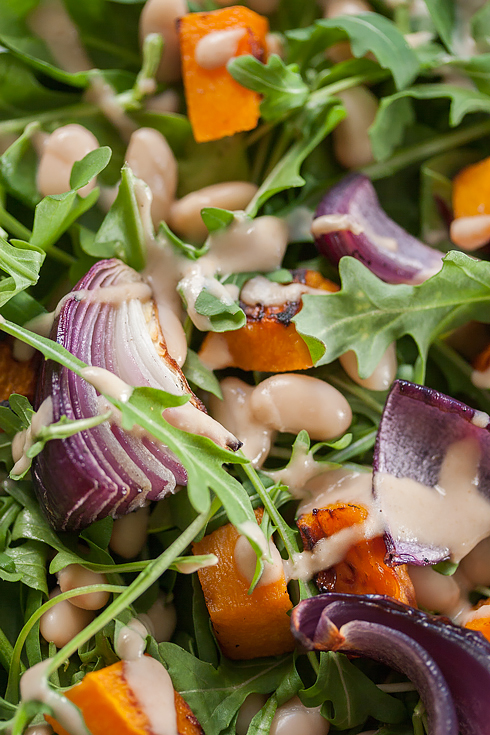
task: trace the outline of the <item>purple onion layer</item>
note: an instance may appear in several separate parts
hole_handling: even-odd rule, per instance
[[[405,674],[417,687],[428,714],[430,735],[486,735],[490,729],[490,643],[481,634],[456,626],[445,618],[432,616],[383,596],[373,595],[364,596],[327,593],[303,601],[294,608],[291,619],[292,632],[305,648],[312,650],[329,650],[365,656],[386,664]]]
[[[315,239],[318,250],[336,266],[343,256],[349,255],[359,260],[381,279],[392,284],[404,283],[411,284],[421,283],[440,270],[442,266],[442,253],[424,244],[407,232],[390,218],[381,207],[372,183],[366,176],[359,174],[351,174],[330,189],[321,201],[315,213],[315,219],[324,215],[345,215],[347,223],[352,223],[352,229],[347,227],[317,235]]]
[[[139,507],[147,501],[160,499],[188,481],[185,469],[167,448],[142,432],[129,432],[122,429],[114,419],[63,440],[51,440],[34,462],[32,469],[36,493],[52,525],[58,530],[78,530],[107,515],[118,517]],[[168,355],[159,328],[154,304],[150,292],[143,299],[145,284],[141,276],[120,261],[114,259],[97,262],[68,296],[63,299],[50,336],[86,364],[107,369],[132,385],[157,387],[178,394],[190,392],[180,368]],[[103,399],[92,386],[69,370],[51,361],[46,361],[37,396],[38,407],[47,396],[52,398],[54,422],[64,415],[71,420],[91,417],[106,410]]]
[[[468,475],[467,481],[458,484],[458,525],[470,523],[468,512],[472,501],[467,492],[471,485],[482,501],[488,501],[488,524],[481,512],[482,526],[477,529],[472,526],[471,543],[463,553],[468,553],[481,539],[490,534],[490,436],[488,415],[472,408],[453,398],[432,389],[397,379],[389,393],[379,427],[374,453],[373,468],[373,485],[378,508],[382,514],[386,530],[385,539],[389,557],[393,563],[434,564],[453,555],[453,540],[450,530],[444,531],[444,544],[433,544],[417,537],[416,528],[411,528],[408,520],[404,529],[395,530],[393,506],[400,502],[392,495],[379,493],[380,478],[389,477],[414,481],[426,487],[428,493],[442,494],[439,485],[442,468],[449,455],[449,450],[460,442],[466,442],[478,449],[479,458],[474,468],[475,476]],[[417,507],[417,513],[439,529],[444,508],[445,496],[439,504],[441,517],[429,517],[435,506]],[[389,492],[397,494],[396,482]]]

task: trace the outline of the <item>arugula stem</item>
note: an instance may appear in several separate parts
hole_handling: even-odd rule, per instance
[[[311,93],[307,103],[308,106],[313,106],[320,105],[336,94],[343,91],[360,85],[368,82],[379,81],[389,77],[389,73],[385,71],[381,70],[375,73],[365,74],[360,74],[343,79],[325,86]]]
[[[0,663],[5,670],[8,670],[11,664],[14,649],[2,630],[0,628]]]
[[[451,132],[442,134],[422,143],[412,145],[401,149],[388,160],[367,165],[358,170],[373,180],[387,177],[407,167],[436,155],[473,141],[490,134],[490,119]]]
[[[45,672],[48,677],[66,661],[81,646],[128,607],[167,571],[170,565],[188,546],[206,525],[209,519],[209,515],[207,511],[198,515],[194,520],[171,545],[144,570],[139,575],[101,614],[80,633],[54,656]]]
[[[377,401],[375,397],[370,395],[369,392],[353,383],[352,384],[333,374],[328,374],[328,381],[335,384],[343,390],[360,399],[365,405],[373,410],[380,415],[381,415],[383,411],[384,403]]]
[[[287,128],[284,128],[278,139],[277,143],[273,149],[265,172],[263,178],[266,178],[276,166],[283,156],[292,140],[292,136],[290,132]]]
[[[28,241],[31,236],[31,231],[21,223],[1,206],[0,207],[0,226],[4,227],[8,232],[23,240]]]
[[[65,118],[91,117],[96,115],[99,111],[98,106],[88,103],[82,102],[77,104],[64,107],[23,117],[7,120],[0,122],[0,135],[22,132],[27,125],[32,122],[46,123],[56,121]]]
[[[350,459],[371,449],[374,445],[378,429],[374,428],[362,437],[353,442],[347,448],[333,452],[327,456],[327,461],[334,463],[342,463]]]

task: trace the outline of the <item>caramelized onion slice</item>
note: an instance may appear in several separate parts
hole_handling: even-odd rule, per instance
[[[490,644],[483,636],[450,623],[447,619],[430,615],[383,596],[362,596],[332,593],[327,593],[302,601],[293,609],[291,621],[292,633],[309,650],[329,650],[365,656],[387,664],[406,675],[416,686],[424,703],[429,718],[429,731],[431,735],[479,735],[487,731],[490,718]]]
[[[442,253],[424,244],[407,232],[390,218],[381,207],[372,183],[366,176],[359,174],[351,174],[330,189],[321,201],[316,211],[312,230],[318,250],[329,260],[336,265],[343,256],[349,255],[358,259],[383,281],[395,284],[399,283],[416,284],[424,281],[439,271],[442,266]]]

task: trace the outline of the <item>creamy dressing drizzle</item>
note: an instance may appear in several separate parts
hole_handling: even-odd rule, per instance
[[[53,405],[51,397],[47,397],[36,412],[32,416],[31,423],[29,427],[15,434],[12,441],[12,456],[15,464],[12,470],[13,474],[17,475],[21,475],[29,468],[31,459],[27,456],[28,450],[34,445],[37,435],[42,428],[53,422]]]
[[[319,475],[323,475],[329,472],[330,466],[315,460],[313,454],[304,445],[295,450],[290,462],[285,468],[272,472],[265,472],[275,483],[282,483],[288,486],[289,492],[296,498],[304,498],[305,494],[310,495],[305,488],[308,481]]]
[[[374,484],[380,516],[386,515],[393,538],[415,541],[450,552],[452,560],[459,561],[490,533],[490,502],[478,491],[479,477],[480,447],[472,437],[452,443],[443,460],[438,481],[434,487],[429,487],[409,478],[397,478],[387,473],[377,473]]]
[[[257,556],[248,539],[244,536],[240,535],[237,540],[234,549],[233,555],[235,566],[248,585],[252,582],[255,572],[257,560]],[[282,558],[277,548],[271,539],[268,545],[269,552],[267,556],[263,555],[260,557],[264,563],[264,567],[256,587],[265,586],[274,583],[284,577],[284,570]]]
[[[151,286],[140,280],[134,282],[111,286],[101,286],[95,289],[82,289],[70,292],[63,297],[58,304],[55,311],[55,316],[58,316],[66,302],[72,299],[94,303],[108,303],[116,306],[131,300],[137,300],[143,303],[150,300],[152,296]]]
[[[79,710],[65,697],[57,693],[50,688],[45,672],[51,663],[51,659],[47,659],[27,669],[20,679],[20,686],[21,700],[25,702],[30,701],[39,701],[51,707],[55,719],[72,735],[90,735]]]
[[[488,368],[484,371],[474,370],[471,375],[471,381],[476,387],[484,389],[490,389],[490,368]]]
[[[89,366],[81,369],[80,373],[81,377],[91,384],[99,393],[104,394],[117,401],[125,403],[129,400],[134,388],[126,383],[113,373],[104,368]]]
[[[262,276],[256,276],[245,283],[240,293],[240,298],[245,304],[252,305],[261,304],[269,306],[285,304],[287,302],[300,302],[303,294],[325,294],[324,290],[310,287],[305,284],[299,283],[282,284],[273,282]]]

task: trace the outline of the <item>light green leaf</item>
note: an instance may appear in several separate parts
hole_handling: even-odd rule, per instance
[[[289,150],[278,163],[264,181],[247,207],[246,211],[251,217],[255,216],[266,201],[275,194],[290,188],[304,186],[305,180],[300,174],[301,165],[306,158],[319,144],[338,124],[345,116],[345,110],[341,105],[334,103],[322,110],[315,110],[311,118],[308,115],[308,110],[305,111],[307,125],[303,126],[303,133],[301,138],[291,146]]]
[[[93,241],[87,239],[81,243],[82,247],[87,254],[99,258],[106,258],[117,257],[135,269],[140,270],[145,266],[146,252],[145,236],[135,191],[135,178],[129,166],[125,164],[121,172],[121,179],[117,196]]]
[[[449,50],[453,51],[453,40],[456,18],[456,13],[454,0],[424,0],[438,34]]]
[[[264,95],[260,107],[261,114],[264,119],[270,121],[276,121],[281,119],[288,113],[296,109],[302,108],[308,98],[309,88],[303,81],[295,65],[286,66],[279,56],[272,54],[265,65],[251,55],[244,55],[234,58],[228,62],[227,69],[236,81],[243,86]]]
[[[183,241],[174,233],[170,229],[166,223],[163,220],[160,224],[158,234],[160,241],[168,240],[173,247],[179,252],[183,253],[187,257],[192,260],[196,260],[207,252],[209,245],[205,244],[200,247],[197,247]]]
[[[99,197],[99,191],[97,187],[85,197],[80,197],[74,189],[63,194],[47,196],[40,201],[35,210],[34,222],[30,244],[42,250],[48,251],[79,217],[93,206]]]
[[[19,546],[15,546],[10,547],[4,552],[14,565],[15,571],[8,571],[6,567],[0,568],[0,579],[12,582],[22,581],[26,586],[42,591],[44,594],[48,595],[46,564],[46,560],[48,551],[48,547],[45,543],[41,543],[37,541],[27,541]]]
[[[201,389],[209,392],[221,399],[222,395],[221,389],[218,381],[213,372],[204,366],[197,353],[188,348],[186,359],[183,368],[184,373],[188,381],[195,386]]]
[[[226,228],[234,221],[234,212],[228,210],[212,207],[206,207],[201,210],[201,216],[204,223],[210,233]]]
[[[24,131],[7,149],[0,157],[0,182],[8,192],[18,197],[29,206],[35,206],[40,198],[37,188],[36,180],[37,166],[37,157],[31,142],[32,135],[39,129],[38,123],[30,123]]]
[[[478,261],[463,253],[453,251],[444,257],[443,267],[439,273],[418,286],[387,284],[371,273],[362,263],[348,256],[340,260],[341,291],[335,294],[303,297],[303,308],[293,319],[298,330],[312,350],[318,365],[329,363],[348,350],[354,350],[357,356],[361,378],[372,373],[389,344],[406,334],[411,335],[417,345],[423,364],[430,345],[436,337],[472,319],[490,323],[490,263]]]
[[[104,146],[91,151],[82,159],[74,162],[70,177],[70,185],[71,189],[78,190],[85,186],[103,170],[108,164],[111,158],[112,152],[108,146]]]
[[[246,315],[236,302],[226,303],[204,288],[199,294],[195,302],[195,309],[197,313],[208,317],[213,331],[220,332],[236,330],[240,328],[246,324]]]
[[[45,255],[37,246],[22,241],[14,240],[10,243],[0,237],[0,269],[7,273],[8,277],[3,278],[0,282],[0,306],[4,305],[14,296],[28,287],[33,285],[37,282],[40,270],[44,260]]]

